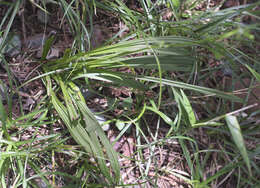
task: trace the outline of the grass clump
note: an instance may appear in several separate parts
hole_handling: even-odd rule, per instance
[[[0,45],[1,65],[7,89],[3,92],[10,98],[4,101],[0,96],[0,146],[1,150],[0,165],[1,187],[129,187],[133,186],[146,187],[181,187],[182,185],[196,187],[243,187],[260,185],[259,178],[259,105],[259,56],[258,37],[259,27],[258,2],[247,4],[246,2],[232,5],[228,9],[223,1],[158,1],[142,0],[134,2],[110,1],[19,1],[10,2],[0,1],[0,7],[6,15],[1,15],[1,41]],[[11,31],[22,34],[24,40],[31,40],[28,24],[35,33],[42,27],[41,34],[47,35],[49,28],[57,29],[39,45],[40,57],[34,54],[33,49],[25,48],[17,55],[12,57],[5,51]],[[38,15],[37,11],[42,11],[45,16],[42,25],[36,29],[29,20],[30,15]],[[59,45],[59,54],[54,57],[52,50]],[[110,127],[108,132],[103,131],[102,126],[109,123]],[[17,61],[22,68],[16,70]],[[54,25],[58,19],[59,27]],[[21,74],[23,69],[27,75]],[[102,117],[100,122],[98,116]]]

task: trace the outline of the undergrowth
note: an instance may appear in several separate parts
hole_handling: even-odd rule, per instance
[[[259,84],[260,80],[259,45],[259,2],[221,9],[224,1],[167,0],[111,1],[67,1],[63,0],[53,1],[18,1],[0,1],[0,6],[5,12],[1,17],[0,29],[1,33],[0,53],[2,68],[8,76],[5,89],[0,101],[0,116],[1,120],[0,133],[0,187],[129,187],[133,186],[148,187],[178,187],[182,185],[196,187],[260,187],[259,150]],[[8,37],[17,29],[15,23],[27,18],[21,13],[29,7],[43,10],[47,16],[55,16],[59,9],[63,14],[58,29],[67,31],[72,38],[70,47],[63,51],[61,57],[49,60],[47,57],[58,36],[51,36],[45,41],[39,62],[39,74],[21,83],[10,67],[11,58],[6,57],[4,49],[9,43]],[[35,81],[39,81],[45,86],[39,101],[29,110],[25,111],[21,93],[22,89]],[[103,19],[113,26],[118,25],[117,30],[99,46],[92,45],[96,26]],[[97,113],[88,105],[93,101],[90,94],[100,99],[105,99],[107,105],[103,109],[101,115],[106,118],[102,125],[97,119]],[[116,146],[126,136],[132,148],[129,154],[117,151]],[[101,127],[106,124],[110,124],[110,133],[105,132]],[[19,113],[14,114],[13,107],[17,106]],[[174,156],[168,157],[170,150],[174,150]],[[113,133],[113,140],[107,135]],[[1,78],[1,87],[5,86]],[[87,89],[88,95],[83,93]],[[162,159],[170,157],[168,161]],[[123,164],[124,159],[129,162]]]

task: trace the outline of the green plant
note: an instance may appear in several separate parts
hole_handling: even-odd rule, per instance
[[[8,62],[1,56],[9,76],[9,85],[16,85],[18,90],[33,81],[41,79],[46,88],[46,94],[36,106],[34,111],[24,114],[23,108],[19,117],[12,117],[12,99],[8,104],[8,112],[2,101],[0,101],[0,116],[1,120],[0,145],[1,150],[0,165],[1,187],[17,187],[39,186],[39,181],[49,186],[64,185],[67,177],[71,182],[67,186],[97,187],[112,186],[149,185],[158,186],[161,176],[175,177],[193,187],[204,187],[221,186],[226,183],[228,177],[237,187],[259,185],[259,138],[259,127],[255,122],[258,110],[244,118],[236,114],[255,106],[247,104],[253,88],[259,86],[254,83],[255,79],[259,81],[259,60],[256,35],[259,29],[259,23],[247,24],[242,21],[249,16],[259,20],[259,14],[255,9],[260,3],[249,4],[222,10],[217,10],[220,6],[209,8],[208,1],[182,1],[176,0],[158,1],[142,0],[138,1],[139,10],[131,7],[121,1],[50,1],[63,11],[62,23],[67,23],[74,38],[71,48],[66,50],[61,58],[53,60],[46,60],[47,54],[54,42],[53,36],[44,45],[41,61],[42,74],[17,86],[8,67]],[[129,88],[132,94],[123,100],[110,95],[105,97],[114,103],[105,111],[112,112],[118,108],[123,110],[122,115],[114,116],[110,113],[108,122],[120,129],[112,145],[92,112],[88,107],[81,91],[82,86],[94,91],[96,84],[100,91],[107,87],[119,88],[123,86]],[[120,30],[104,45],[94,49],[91,45],[91,40],[95,15],[100,9],[120,18],[129,29],[124,38],[117,39],[127,28]],[[7,42],[9,32],[20,7],[24,1],[0,2],[9,7],[1,22],[0,30],[4,30],[3,39],[0,45],[0,55]],[[159,164],[156,152],[169,145],[176,148],[181,157],[180,162],[171,166]],[[129,156],[115,152],[112,146],[130,132],[134,137],[134,152]],[[123,169],[118,159],[129,159],[140,175],[134,182],[126,183],[120,175]],[[250,85],[247,91],[247,97],[235,96],[235,81],[243,82],[244,77],[250,78]],[[231,71],[233,85],[226,91],[222,81],[216,76],[219,71]],[[32,1],[32,5],[47,11],[47,7],[43,4]],[[164,19],[165,10],[171,13],[170,18]],[[196,6],[206,6],[206,11],[200,11]],[[47,136],[40,132],[46,129],[51,131]],[[32,134],[26,139],[22,137],[30,130]],[[59,161],[60,158],[68,159],[68,164]],[[167,132],[161,137],[161,130],[166,128]],[[251,142],[256,143],[254,147],[248,149]],[[237,108],[236,103],[243,103],[242,107]],[[146,92],[152,92],[153,96],[149,97]],[[61,131],[56,131],[57,127],[62,127]],[[184,166],[180,171],[177,165]],[[127,73],[120,70],[127,69]],[[44,166],[46,171],[41,171]],[[89,27],[85,26],[88,21]]]

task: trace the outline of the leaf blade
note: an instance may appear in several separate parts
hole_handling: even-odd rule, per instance
[[[239,150],[240,154],[241,154],[244,161],[245,162],[249,172],[250,176],[252,176],[251,167],[248,155],[244,141],[241,131],[240,126],[236,117],[231,115],[227,115],[225,118],[226,121],[229,129],[231,133],[233,139],[236,145]]]

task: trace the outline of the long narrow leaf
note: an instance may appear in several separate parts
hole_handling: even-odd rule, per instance
[[[162,84],[179,88],[191,90],[195,91],[209,95],[210,95],[222,98],[228,99],[233,101],[242,102],[242,100],[238,97],[231,94],[228,94],[224,92],[217,90],[209,88],[188,84],[181,82],[164,79],[162,79]],[[138,77],[137,79],[145,81],[153,82],[158,83],[160,83],[160,81],[158,78],[145,76],[143,77]]]
[[[251,168],[250,163],[250,162],[245,145],[243,137],[241,131],[240,126],[238,122],[236,117],[231,115],[229,115],[225,117],[225,119],[226,121],[230,131],[233,139],[243,158],[247,166],[250,176],[252,176]]]

